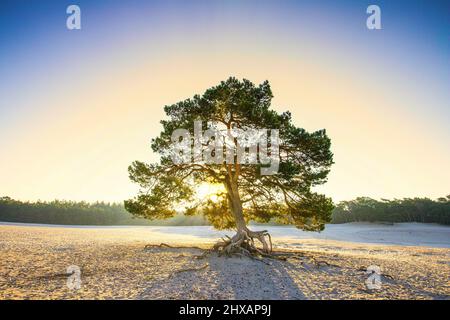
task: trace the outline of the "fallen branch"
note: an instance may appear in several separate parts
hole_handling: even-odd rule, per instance
[[[174,246],[164,243],[160,243],[159,245],[153,244],[149,244],[145,245],[144,250],[148,249],[159,248],[163,248],[180,249],[190,249],[205,250],[205,249],[200,247],[194,246]]]
[[[204,269],[208,267],[209,265],[207,262],[205,265],[197,268],[193,267],[194,268],[187,268],[174,271],[172,275],[184,272],[195,271],[199,271]]]

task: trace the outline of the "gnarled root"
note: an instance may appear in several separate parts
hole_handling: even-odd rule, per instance
[[[227,239],[223,239],[215,244],[212,250],[217,252],[220,257],[222,255],[231,256],[235,255],[240,256],[244,255],[252,258],[256,256],[262,256],[264,257],[270,255],[272,251],[272,244],[271,237],[267,230],[259,231],[253,231],[246,229],[239,230],[232,238],[227,236]],[[262,248],[258,248],[255,244],[255,239],[261,242]]]

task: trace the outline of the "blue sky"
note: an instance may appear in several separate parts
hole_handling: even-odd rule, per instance
[[[126,167],[132,160],[156,161],[147,142],[158,133],[163,106],[199,93],[231,75],[259,82],[269,79],[275,95],[274,106],[278,111],[291,110],[298,124],[309,130],[326,128],[332,139],[336,162],[323,191],[337,200],[363,195],[378,197],[426,196],[435,197],[448,193],[450,181],[446,168],[450,162],[449,140],[450,26],[450,1],[219,1],[19,1],[0,1],[0,134],[1,138],[0,177],[3,182],[0,194],[25,199],[123,200],[135,191],[127,178]],[[82,30],[66,30],[66,7],[71,4],[79,4],[82,14]],[[382,30],[368,30],[366,8],[371,3],[381,7]]]

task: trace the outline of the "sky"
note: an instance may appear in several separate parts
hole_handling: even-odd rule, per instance
[[[450,194],[450,89],[450,1],[263,1],[259,0],[165,1],[38,1],[0,1],[0,195],[30,201],[55,199],[120,202],[135,195],[137,189],[128,178],[127,167],[134,160],[154,162],[159,158],[150,149],[150,141],[162,130],[159,121],[164,118],[163,107],[199,94],[231,76],[259,83],[269,79],[274,95],[273,108],[280,112],[290,109],[296,125],[311,131],[325,128],[331,140],[335,161],[326,184],[316,189],[339,201],[366,195],[377,199],[423,196],[434,198]],[[68,30],[66,7],[73,3],[81,8],[81,30]],[[372,3],[381,8],[381,30],[368,30],[366,9]]]

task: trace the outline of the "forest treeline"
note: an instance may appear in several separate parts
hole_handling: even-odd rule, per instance
[[[139,218],[135,218],[125,210],[122,204],[98,202],[94,203],[66,201],[36,202],[24,202],[5,197],[0,197],[0,222],[7,222],[38,223],[45,224],[82,225],[164,225],[171,226],[208,225],[207,221],[201,216],[185,216],[181,214],[166,220],[155,220],[151,221]],[[343,201],[337,204],[333,212],[331,223],[364,222],[411,222],[436,223],[450,225],[450,195],[436,200],[425,198],[410,198],[390,200],[376,200],[366,197],[362,197],[349,201]]]
[[[150,221],[146,219],[136,218],[126,211],[123,204],[99,202],[91,203],[85,202],[63,201],[57,200],[49,202],[44,202],[40,201],[34,202],[24,202],[12,199],[8,197],[0,197],[0,222],[7,222],[35,223],[46,224],[77,225],[202,225],[206,224],[202,217],[186,217],[181,215],[165,220],[156,220]]]
[[[360,197],[350,201],[343,201],[336,205],[332,217],[332,223],[363,222],[389,222],[393,223],[404,222],[436,223],[450,225],[450,195],[446,197],[442,197],[434,200],[427,198],[409,198],[389,200],[383,199],[379,201],[368,197]]]

